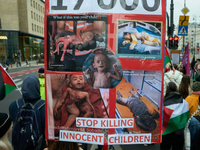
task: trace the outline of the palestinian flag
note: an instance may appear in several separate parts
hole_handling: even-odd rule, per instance
[[[0,65],[0,100],[3,100],[6,95],[7,95],[16,88],[16,85],[12,79],[7,72],[3,69],[2,65]]]
[[[163,117],[163,135],[165,135],[176,131],[184,128],[190,116],[189,111],[189,105],[183,98],[180,94],[176,93],[173,93],[169,95],[164,99]]]
[[[164,66],[167,66],[165,65],[171,61],[171,58],[166,46],[165,47],[165,55],[164,64],[165,62]]]

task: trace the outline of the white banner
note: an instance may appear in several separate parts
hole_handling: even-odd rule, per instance
[[[107,13],[105,14],[112,13],[117,13],[132,14],[136,14],[155,15],[161,15],[162,13],[162,0],[50,0],[49,3],[49,13],[52,14],[68,14],[87,13]]]
[[[75,142],[82,143],[90,143],[94,144],[103,145],[104,143],[104,134],[93,133],[81,132],[70,131],[60,130],[59,139],[61,141]]]
[[[99,128],[133,128],[134,126],[134,119],[132,118],[116,119],[108,119],[104,118],[100,119],[94,118],[87,118],[77,117],[76,120],[76,127],[82,127]]]
[[[108,145],[125,144],[150,144],[151,142],[151,134],[125,134],[127,135],[121,134],[111,134],[113,135],[108,135]]]

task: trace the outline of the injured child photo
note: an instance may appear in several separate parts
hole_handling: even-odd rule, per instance
[[[118,23],[118,54],[134,54],[153,55],[161,55],[161,23],[155,22],[147,22],[131,21],[127,21],[119,20]]]
[[[46,78],[47,78],[47,86],[51,88],[48,92],[48,107],[52,109],[52,114],[48,113],[48,120],[52,119],[54,123],[48,124],[48,128],[54,131],[55,138],[58,138],[59,130],[63,130],[76,131],[101,133],[101,129],[94,129],[88,128],[76,127],[76,117],[95,118],[107,118],[108,114],[107,109],[105,104],[109,102],[103,97],[105,92],[100,92],[100,90],[90,88],[86,82],[82,74],[78,74],[68,74],[64,75],[58,74],[48,74]],[[104,99],[106,100],[104,103]]]
[[[83,65],[83,70],[84,76],[89,86],[95,89],[104,88],[112,88],[116,86],[121,80],[122,78],[122,69],[121,65],[119,61],[116,57],[110,50],[103,48],[98,48],[94,50],[93,51],[85,61]]]
[[[115,129],[118,134],[127,133],[131,134],[150,133],[152,134],[152,141],[157,140],[158,140],[159,131],[160,125],[160,111],[161,91],[160,92],[161,86],[161,80],[162,76],[160,71],[135,71],[130,70],[132,71],[123,71],[123,78],[120,83],[116,86],[116,118],[134,118],[134,127],[132,128],[125,128]]]
[[[48,45],[47,50],[47,64],[48,70],[63,71],[82,71],[82,66],[84,61],[91,52],[91,50],[100,47],[106,47],[106,36],[107,32],[106,28],[107,22],[106,24],[107,16],[102,15],[100,19],[92,20],[94,19],[80,19],[87,16],[76,15],[78,16],[74,16],[70,19],[55,20],[50,16],[48,16],[48,34],[47,36],[49,40],[47,44]],[[59,16],[66,19],[66,16]]]

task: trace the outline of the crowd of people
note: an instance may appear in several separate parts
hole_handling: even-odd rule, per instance
[[[186,106],[184,107],[178,106],[178,108],[180,112],[184,112],[185,107],[188,108],[189,113],[182,118],[187,120],[187,122],[181,121],[181,123],[178,123],[179,120],[175,120],[178,122],[171,122],[166,126],[171,126],[175,131],[172,132],[167,134],[162,135],[162,142],[160,146],[160,150],[170,150],[172,147],[172,150],[183,150],[185,145],[185,148],[189,149],[194,150],[200,149],[200,145],[198,141],[200,140],[200,113],[199,109],[200,92],[200,59],[195,60],[195,58],[193,58],[190,65],[190,75],[186,75],[186,71],[184,66],[181,64],[178,65],[169,63],[166,66],[164,76],[164,99],[163,101],[164,107],[168,107],[169,103],[176,104],[176,107],[180,102]],[[184,122],[184,126],[180,130],[175,128],[179,125]],[[189,137],[191,142],[186,142],[188,139],[188,134],[186,134],[187,128],[189,132]],[[165,122],[165,116],[163,116],[163,125]],[[167,113],[164,108],[164,110],[163,114]],[[179,102],[177,102],[178,100],[179,98]],[[187,103],[183,102],[186,101]]]

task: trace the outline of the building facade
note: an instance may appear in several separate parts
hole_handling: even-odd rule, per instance
[[[193,54],[194,54],[195,51],[195,54],[199,54],[199,50],[197,49],[197,45],[199,45],[200,41],[200,24],[199,24],[195,22],[191,23],[189,23],[188,28],[188,35],[186,36],[184,36],[184,46],[187,46],[188,42],[189,44],[190,53]],[[183,49],[183,36],[179,36],[179,45],[178,49],[181,50]],[[178,36],[178,28],[176,28],[176,33]]]
[[[44,0],[1,0],[0,3],[0,58],[0,62],[4,62],[7,60],[14,62],[15,61],[22,61],[26,59],[31,60],[36,60],[44,57]]]

